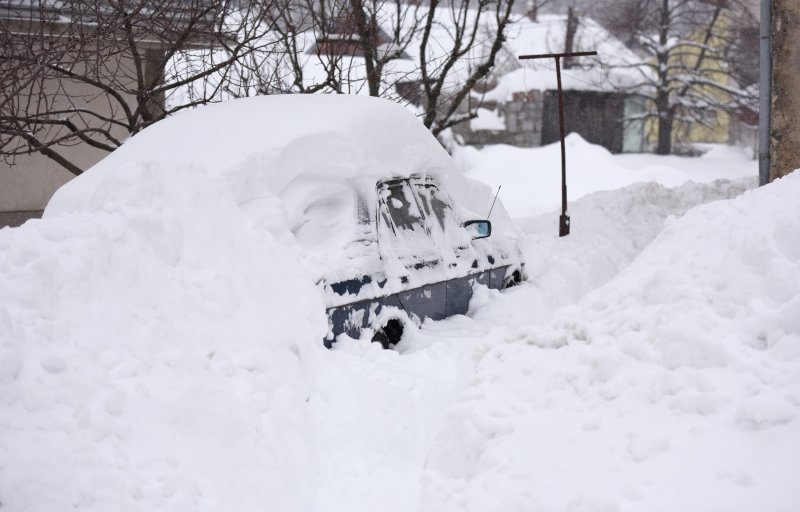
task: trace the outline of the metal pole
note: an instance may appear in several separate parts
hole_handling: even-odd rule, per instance
[[[596,51],[591,51],[587,52],[558,53],[548,54],[526,55],[519,56],[519,60],[531,59],[554,58],[556,66],[558,103],[559,115],[560,141],[562,172],[562,211],[559,220],[559,236],[562,237],[569,235],[570,231],[570,219],[567,212],[566,158],[565,141],[565,131],[563,97],[563,92],[561,78],[561,68],[560,64],[561,58],[598,55]]]
[[[759,148],[759,184],[763,186],[768,183],[770,174],[770,149],[772,78],[771,35],[771,23],[772,13],[771,0],[761,0],[760,54],[760,89],[759,128],[758,144]]]
[[[560,56],[555,57],[557,81],[558,107],[559,113],[560,143],[562,171],[562,210],[559,222],[559,236],[562,237],[569,235],[570,231],[570,219],[567,213],[567,196],[566,173],[565,127],[564,120],[563,91],[562,92]]]

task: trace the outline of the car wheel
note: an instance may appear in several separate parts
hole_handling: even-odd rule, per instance
[[[506,279],[503,285],[503,289],[508,288],[518,285],[522,282],[522,276],[520,270],[515,270],[511,276]]]
[[[375,332],[372,338],[372,342],[377,342],[381,344],[384,349],[390,349],[399,343],[403,336],[404,326],[402,321],[398,319],[390,319],[381,327],[375,330]]]

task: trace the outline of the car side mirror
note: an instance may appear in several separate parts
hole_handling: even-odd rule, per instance
[[[488,220],[471,220],[464,223],[464,227],[469,231],[473,239],[479,239],[488,237],[491,235],[492,229],[491,222]]]

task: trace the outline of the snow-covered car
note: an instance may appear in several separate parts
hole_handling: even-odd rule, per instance
[[[108,197],[97,192],[107,180],[124,179],[124,168],[132,166],[155,173],[167,173],[178,166],[226,185],[234,202],[251,221],[297,252],[323,297],[329,325],[324,344],[330,346],[339,335],[368,336],[387,347],[398,342],[407,323],[467,313],[474,286],[481,285],[499,289],[524,280],[524,265],[517,243],[517,231],[488,185],[465,178],[446,151],[411,112],[392,102],[368,97],[331,95],[259,97],[226,102],[181,113],[147,128],[81,176],[58,191],[44,215],[107,207],[91,204],[94,197]]]
[[[359,226],[358,237],[350,242],[354,253],[360,252],[361,271],[343,275],[331,268],[318,283],[325,292],[330,331],[325,344],[329,346],[340,333],[357,338],[364,329],[371,329],[374,341],[380,341],[386,348],[400,341],[406,321],[437,320],[457,314],[467,313],[474,286],[479,285],[500,289],[519,283],[523,278],[523,263],[514,243],[496,234],[492,239],[492,223],[487,219],[464,218],[434,175],[422,173],[413,174],[379,179],[372,187],[356,188],[354,203]]]

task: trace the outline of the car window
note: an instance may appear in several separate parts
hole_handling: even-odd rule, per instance
[[[386,208],[386,212],[389,216],[394,227],[400,230],[412,231],[417,230],[424,230],[424,224],[420,210],[407,181],[398,181],[399,182],[388,183],[380,192],[382,202]]]
[[[439,261],[439,252],[431,236],[424,217],[411,187],[407,179],[395,179],[378,183],[378,236],[381,253],[384,258],[398,258],[406,267],[431,266],[436,265]]]
[[[462,224],[451,204],[447,194],[440,190],[435,181],[429,177],[412,178],[419,200],[428,222],[432,237],[442,240],[439,244],[443,251],[453,250],[460,252],[470,247],[471,236],[462,228]]]
[[[428,219],[439,224],[439,227],[443,230],[450,229],[453,224],[458,224],[455,220],[455,214],[448,200],[441,192],[438,187],[429,181],[415,183],[417,194],[422,209]]]
[[[417,183],[416,187],[421,206],[426,216],[430,219],[435,219],[438,223],[441,229],[446,229],[446,224],[453,218],[452,209],[447,201],[441,197],[438,187],[431,183]]]

